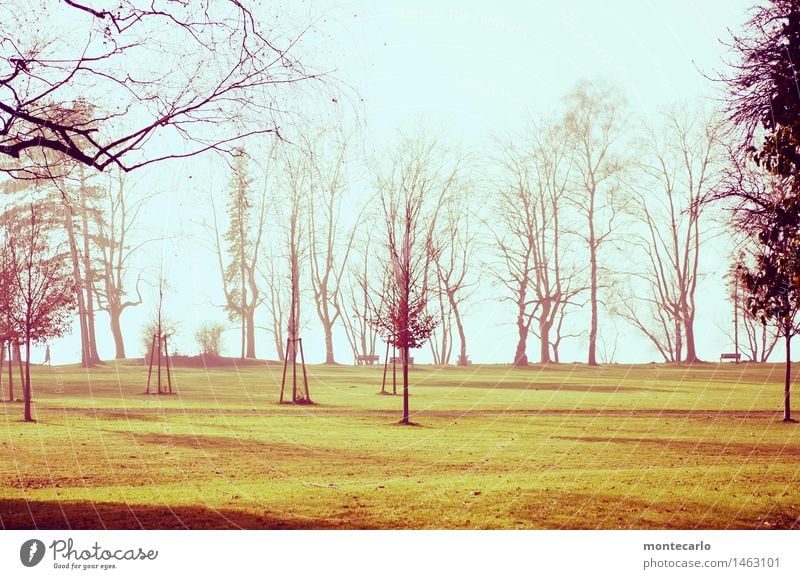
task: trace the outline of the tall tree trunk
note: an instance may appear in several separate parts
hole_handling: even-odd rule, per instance
[[[121,327],[121,311],[115,307],[113,307],[109,304],[108,312],[110,321],[110,326],[115,346],[115,359],[123,359],[126,357],[123,337]]]
[[[429,340],[429,344],[433,360],[433,365],[440,365],[439,358],[439,352],[437,348],[436,339],[436,334],[432,333]]]
[[[246,357],[247,349],[247,327],[245,303],[245,295],[246,291],[242,284],[242,299],[240,305],[241,334],[240,338],[241,344],[241,350],[240,357],[243,361]]]
[[[240,180],[237,204],[239,232],[238,241],[240,245],[239,249],[240,288],[241,294],[240,313],[241,311],[241,359],[245,360],[247,352],[247,340],[246,315],[247,301],[246,278],[246,269],[245,254],[247,250],[245,241],[246,239],[244,230],[245,220],[246,194],[243,183]]]
[[[285,345],[282,331],[276,328],[274,331],[274,337],[278,361],[284,361],[287,353],[283,350]]]
[[[362,330],[361,333],[361,337],[362,353],[367,354],[368,325],[367,321],[369,317],[369,306],[370,302],[369,298],[368,271],[368,260],[369,240],[368,242],[364,259],[363,282],[362,286],[363,294],[363,298],[362,302],[363,306],[360,322]],[[369,352],[369,355],[374,355],[374,339]]]
[[[785,371],[784,398],[784,415],[783,422],[791,422],[790,386],[791,382],[791,333],[787,331],[785,334],[786,360]]]
[[[326,354],[325,360],[325,364],[336,364],[334,353],[334,348],[332,334],[332,325],[328,319],[323,320],[324,341]]]
[[[594,226],[593,217],[589,220],[590,236],[590,293],[591,315],[588,350],[588,359],[587,363],[590,365],[598,365],[596,355],[596,350],[598,330],[598,282],[597,259],[597,248],[596,241],[594,237]]]
[[[24,422],[34,422],[31,412],[31,395],[30,372],[30,356],[31,342],[30,329],[29,326],[26,330],[26,350],[25,373],[23,384],[24,412]]]
[[[434,352],[434,365],[447,365],[449,362],[448,352],[449,348],[448,344],[449,330],[451,323],[444,304],[444,295],[445,291],[439,279],[439,286],[437,290],[437,297],[439,304],[439,311],[440,317],[439,328],[441,331],[441,338],[438,351],[435,345],[433,335],[430,339],[432,349]]]
[[[519,297],[518,304],[517,320],[518,340],[516,347],[513,365],[519,367],[526,367],[528,364],[528,360],[526,352],[528,329],[524,320],[524,306],[525,294],[523,291]]]
[[[76,239],[72,212],[68,202],[64,199],[65,221],[68,237],[73,274],[77,288],[77,299],[79,323],[81,336],[81,353],[82,357],[81,362],[82,367],[92,367],[92,362],[88,334],[86,309],[82,287],[83,287]]]
[[[328,279],[324,279],[319,282],[318,289],[315,290],[315,300],[317,315],[322,326],[323,332],[325,351],[325,364],[336,364],[334,352],[334,347],[332,335],[333,325],[329,298],[328,283]],[[312,274],[312,287],[314,283]],[[334,317],[336,316],[334,311]]]
[[[255,308],[250,307],[247,313],[246,326],[246,357],[250,359],[256,359],[255,342]]]
[[[695,363],[700,361],[697,355],[696,351],[694,329],[694,315],[684,317],[685,344],[686,350],[685,362],[690,363]],[[738,345],[736,351],[738,354]]]
[[[90,362],[93,364],[100,362],[97,346],[95,332],[94,300],[93,297],[94,279],[93,270],[91,265],[89,231],[88,208],[85,177],[83,165],[80,165],[80,184],[81,212],[83,232],[83,251],[84,273],[83,282],[80,287],[86,292],[85,301],[86,307],[88,350]]]
[[[550,355],[550,341],[549,337],[552,324],[549,320],[548,322],[549,312],[544,311],[539,321],[540,349],[540,362],[544,364],[552,362]]]
[[[459,337],[460,345],[458,363],[458,365],[466,366],[468,358],[467,355],[467,349],[466,338],[462,320],[453,294],[448,294],[449,299]]]

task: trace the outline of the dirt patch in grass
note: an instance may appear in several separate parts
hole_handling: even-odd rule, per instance
[[[82,413],[87,417],[105,420],[135,420],[151,422],[157,422],[164,419],[158,413],[150,412],[146,413],[142,412],[134,412],[123,410],[118,411],[100,410],[87,410]]]
[[[246,359],[209,355],[197,355],[193,356],[183,355],[171,355],[169,359],[172,366],[184,368],[225,368],[248,367],[257,367],[282,365],[282,362],[263,359]],[[147,366],[149,363],[149,359],[140,359],[140,364]]]

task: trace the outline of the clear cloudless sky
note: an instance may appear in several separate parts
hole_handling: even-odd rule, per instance
[[[729,29],[738,30],[752,1],[739,0],[659,1],[607,0],[473,2],[404,0],[381,2],[307,2],[298,12],[312,14],[318,21],[309,59],[351,87],[365,128],[364,149],[372,154],[387,149],[398,131],[429,123],[455,143],[469,148],[478,160],[488,154],[491,137],[518,131],[531,115],[555,114],[563,95],[580,79],[604,79],[620,87],[627,100],[631,117],[651,119],[660,108],[678,101],[687,103],[718,97],[714,83],[703,77],[722,69]],[[150,245],[139,261],[153,270],[162,259],[172,287],[168,301],[172,317],[180,321],[179,349],[192,353],[195,326],[207,319],[224,320],[218,270],[212,254],[202,245],[203,206],[210,191],[223,192],[229,176],[222,161],[210,157],[155,167],[135,177],[140,187],[164,192],[150,208],[148,231],[167,239]],[[721,276],[727,267],[725,245],[711,243],[703,262],[698,337],[701,358],[714,359],[731,345],[718,327],[729,324],[730,308],[724,301]],[[488,298],[471,308],[467,324],[472,360],[506,362],[512,359],[513,338],[507,336],[514,315]],[[150,290],[144,292],[148,302],[123,316],[129,355],[139,355],[139,327],[153,312]],[[619,326],[623,340],[616,361],[650,361],[658,358],[642,337]],[[80,346],[75,334],[52,345],[54,362],[76,361]],[[311,361],[321,361],[323,353],[310,306],[305,309],[309,329],[305,341]],[[98,317],[101,356],[114,356],[105,316]],[[584,360],[585,337],[565,346],[563,360]],[[263,331],[259,331],[259,357],[274,357],[271,338]],[[236,354],[236,330],[227,333],[227,354]],[[369,188],[369,177],[355,177],[353,188]],[[342,339],[337,344],[342,362],[351,358]],[[258,324],[267,326],[266,313],[262,313]],[[536,359],[533,343],[528,353]],[[425,360],[427,348],[418,355]]]

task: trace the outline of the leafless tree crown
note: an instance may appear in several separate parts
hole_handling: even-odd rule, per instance
[[[3,170],[20,179],[53,174],[53,160],[66,158],[101,170],[114,164],[127,171],[164,159],[190,156],[208,150],[229,151],[247,135],[279,132],[283,96],[292,85],[320,77],[308,71],[296,54],[305,30],[283,30],[278,19],[265,26],[245,0],[152,1],[121,0],[112,4],[88,0],[13,0],[0,8],[0,158],[6,158]],[[57,154],[42,161],[37,155],[41,150]]]

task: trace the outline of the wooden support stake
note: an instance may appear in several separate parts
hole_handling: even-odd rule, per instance
[[[168,348],[168,339],[166,335],[164,337],[164,353],[166,368],[166,372],[168,384],[168,393],[173,394],[171,375],[169,359]]]
[[[156,337],[154,333],[153,338],[151,343],[149,365],[148,374],[146,388],[146,394],[150,395],[151,377],[152,371],[155,352],[156,342]]]
[[[382,382],[381,393],[385,393],[386,391],[385,389],[387,372],[389,359],[389,344],[387,341],[386,347],[385,360],[384,364],[383,377]]]
[[[158,343],[157,356],[157,394],[162,395],[162,360],[161,362],[162,354],[162,343],[163,337],[160,333],[157,338]]]
[[[21,347],[18,343],[15,346],[19,373],[21,386],[23,390],[23,396],[27,385],[26,382],[24,368],[22,361]]]
[[[4,367],[5,357],[5,342],[0,342],[0,390],[2,390],[2,384]]]
[[[9,401],[13,403],[13,364],[12,349],[11,342],[8,342],[8,371],[9,393]]]
[[[392,350],[392,358],[393,372],[392,376],[393,380],[393,394],[396,395],[397,393],[396,367],[397,363],[396,349],[393,345]]]
[[[279,403],[283,403],[284,399],[284,393],[285,381],[287,368],[289,349],[290,338],[287,338],[286,350],[285,351],[283,370],[282,377],[281,385],[280,398]]]
[[[292,392],[292,401],[295,402],[297,401],[297,382],[296,353],[296,339],[293,339],[292,350],[292,381],[293,385]]]
[[[309,403],[311,402],[308,386],[308,383],[306,369],[304,358],[304,354],[303,350],[302,339],[298,339],[300,348],[301,361],[302,365],[303,376],[305,392],[305,401]]]

